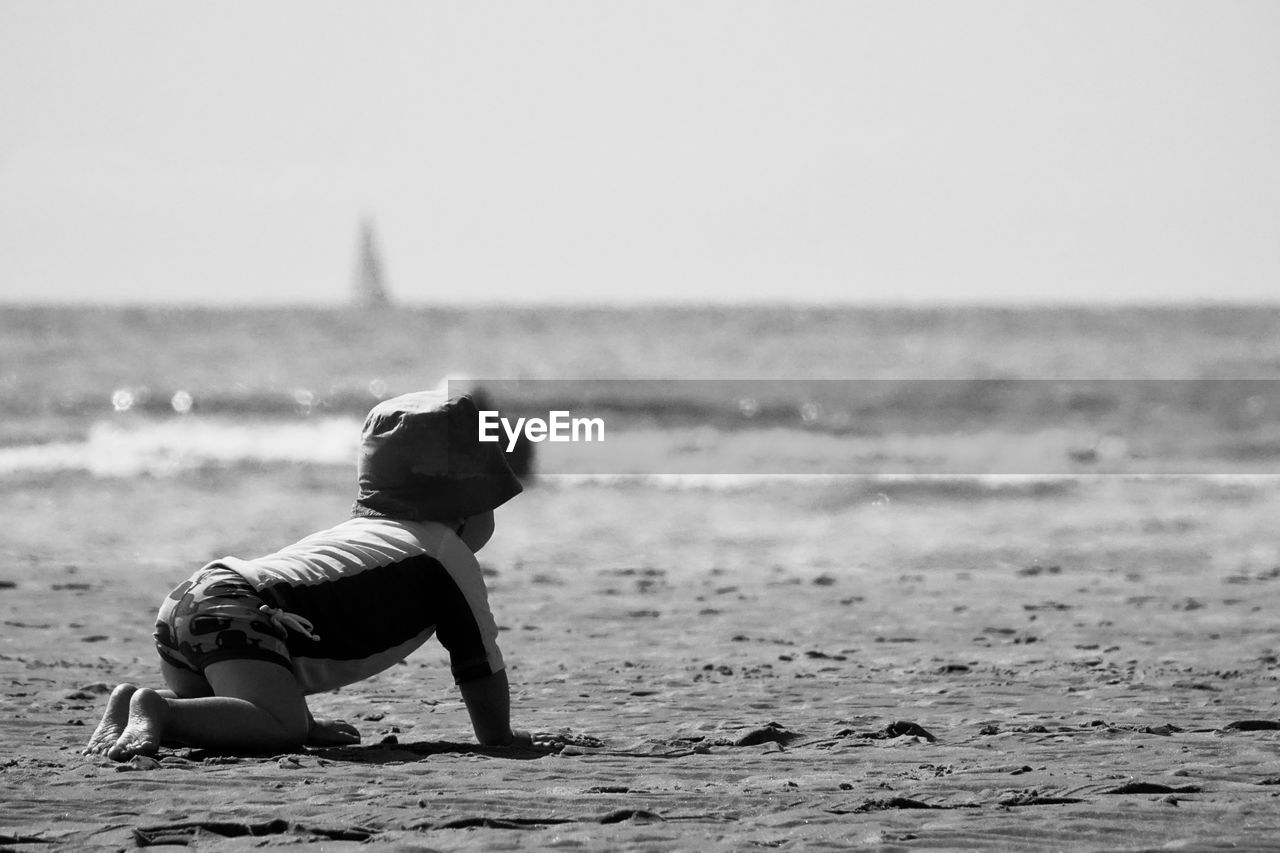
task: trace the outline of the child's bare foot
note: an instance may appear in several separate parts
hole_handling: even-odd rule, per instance
[[[342,720],[313,720],[306,741],[306,745],[323,747],[354,744],[360,742],[361,737],[358,730],[354,727]]]
[[[106,753],[117,741],[127,726],[130,701],[137,688],[132,684],[125,683],[117,686],[111,694],[109,698],[101,720],[83,751],[84,755],[98,755]]]
[[[135,691],[130,699],[126,726],[115,743],[107,752],[108,757],[117,761],[127,761],[135,755],[154,755],[160,747],[164,721],[168,713],[168,705],[165,699],[153,690],[141,687]]]

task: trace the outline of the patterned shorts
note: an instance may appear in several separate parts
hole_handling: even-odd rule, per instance
[[[293,670],[285,639],[286,632],[272,624],[270,618],[258,610],[264,603],[251,585],[239,575],[219,565],[202,569],[171,592],[158,611],[154,636],[158,653],[164,661],[178,668],[201,674],[208,665],[219,661],[251,659],[275,662]]]

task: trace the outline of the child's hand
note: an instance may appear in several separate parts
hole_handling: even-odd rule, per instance
[[[570,745],[600,747],[604,743],[594,738],[560,733],[533,732],[517,729],[512,729],[513,739],[510,745],[558,750]]]
[[[342,720],[313,720],[307,739],[306,744],[310,746],[333,746],[359,743],[361,738],[358,729]]]

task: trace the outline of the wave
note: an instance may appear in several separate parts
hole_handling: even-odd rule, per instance
[[[1235,429],[1280,424],[1280,380],[1256,379],[1135,380],[997,379],[740,380],[520,380],[486,379],[444,380],[450,393],[474,393],[481,408],[499,409],[504,416],[544,416],[553,409],[608,418],[620,424],[674,426],[693,424],[723,429],[798,428],[835,434],[882,434],[888,432],[946,432],[978,426],[1029,426],[1066,423],[1103,425],[1195,419],[1216,427]],[[181,414],[278,419],[302,417],[362,418],[377,401],[393,395],[383,383],[361,388],[208,391],[124,385],[104,394],[60,395],[51,412],[62,417],[95,418],[110,412],[160,417]],[[11,400],[0,408],[16,415],[31,414]]]
[[[1155,436],[1136,433],[1108,434],[1058,426],[1018,430],[990,428],[969,431],[838,434],[795,427],[732,428],[638,424],[621,427],[611,423],[597,440],[535,443],[533,471],[537,478],[568,477],[570,482],[625,483],[640,477],[665,488],[748,489],[753,481],[844,475],[925,481],[928,477],[1006,484],[1021,476],[1041,481],[1090,475],[1213,474],[1236,475],[1280,473],[1280,434],[1254,431],[1234,436],[1167,430]],[[96,477],[172,476],[191,470],[256,465],[340,466],[354,470],[362,418],[353,416],[261,418],[196,415],[157,417],[129,413],[92,422],[82,436],[69,440],[20,443],[0,448],[0,479],[52,472],[83,472]]]
[[[170,476],[194,469],[252,464],[298,463],[313,465],[355,465],[360,422],[349,418],[324,418],[288,423],[245,422],[220,419],[184,418],[160,421],[123,424],[104,420],[91,425],[85,440],[0,448],[0,477],[45,472],[78,471],[99,477]]]

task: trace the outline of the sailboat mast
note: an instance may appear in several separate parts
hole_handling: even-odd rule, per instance
[[[375,238],[372,221],[366,217],[361,224],[355,286],[355,297],[358,304],[365,307],[386,306],[390,301],[386,290],[382,263]]]

